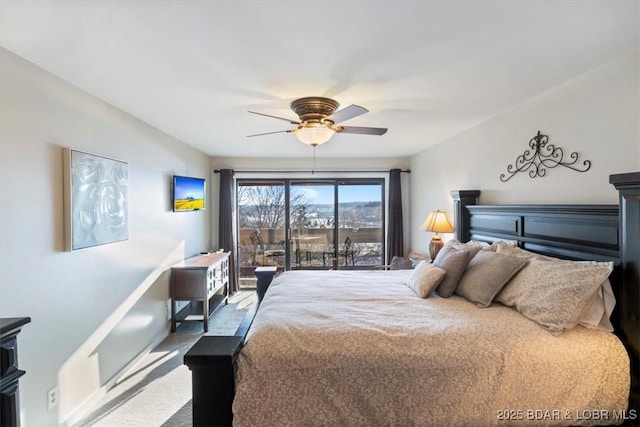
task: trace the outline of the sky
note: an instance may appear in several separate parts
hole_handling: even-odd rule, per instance
[[[358,202],[381,201],[381,189],[380,185],[339,185],[339,202]],[[333,185],[302,185],[298,186],[292,185],[292,196],[298,192],[304,192],[310,203],[325,204],[332,204],[334,199],[334,189]]]

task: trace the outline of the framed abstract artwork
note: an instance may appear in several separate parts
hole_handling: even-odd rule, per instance
[[[63,155],[64,175],[65,250],[70,251],[127,240],[128,236],[128,164],[122,161],[84,152],[69,148],[63,148]]]

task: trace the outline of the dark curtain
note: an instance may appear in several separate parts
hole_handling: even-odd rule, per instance
[[[223,169],[219,171],[220,176],[219,191],[219,247],[232,254],[230,256],[229,281],[229,292],[234,293],[239,290],[235,266],[235,243],[233,222],[234,200],[234,171],[231,169]]]
[[[387,242],[387,259],[389,263],[395,256],[404,256],[403,227],[402,199],[401,190],[401,169],[391,169],[389,180],[389,208]]]

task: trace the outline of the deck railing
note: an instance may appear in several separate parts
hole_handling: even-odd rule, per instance
[[[303,230],[293,230],[291,244],[291,268],[335,268],[334,260],[338,266],[359,268],[383,264],[382,241],[383,230],[378,227],[365,227],[361,228],[338,228],[337,251],[338,257],[336,258],[336,247],[333,241],[334,235],[334,229],[320,228],[307,228]],[[238,241],[238,264],[240,268],[240,278],[253,276],[253,267],[264,265],[274,265],[284,268],[285,263],[284,254],[285,230],[281,228],[277,229],[268,228],[254,229],[240,229]],[[344,242],[348,238],[352,241],[349,256],[344,256]],[[251,234],[257,231],[260,237],[261,245],[254,243],[256,239],[251,240]]]

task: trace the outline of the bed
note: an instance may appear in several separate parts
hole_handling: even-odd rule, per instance
[[[618,304],[610,319],[616,334],[580,325],[552,333],[513,308],[494,301],[484,308],[462,296],[440,297],[434,293],[422,299],[407,283],[414,271],[370,271],[288,272],[273,281],[258,310],[247,318],[235,337],[204,337],[184,356],[193,378],[193,413],[195,425],[443,425],[583,425],[619,424],[637,418],[638,330],[638,239],[640,174],[626,174],[611,178],[621,194],[621,206],[477,206],[480,191],[453,191],[457,241],[499,245],[502,240],[515,242],[517,250],[575,261],[585,260],[614,266],[609,279]]]

